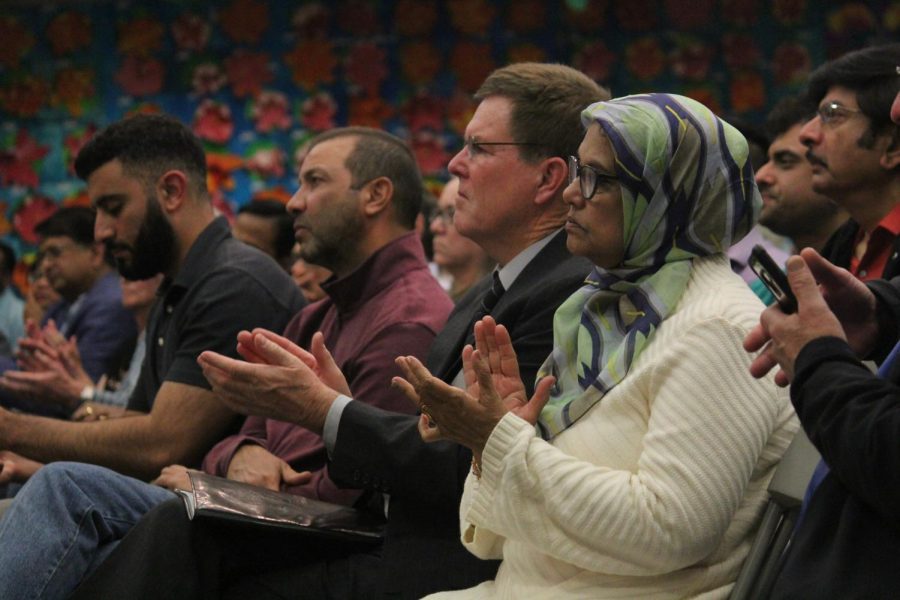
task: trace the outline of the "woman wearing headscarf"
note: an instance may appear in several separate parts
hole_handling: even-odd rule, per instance
[[[736,578],[764,508],[767,482],[797,427],[787,396],[771,379],[755,380],[747,372],[751,357],[742,348],[742,339],[757,322],[762,306],[742,280],[732,273],[724,252],[754,225],[760,204],[743,136],[697,102],[676,95],[646,94],[593,104],[582,113],[587,135],[570,163],[570,181],[564,197],[570,209],[566,227],[570,252],[590,258],[596,266],[585,285],[559,308],[554,319],[555,349],[542,368],[535,397],[527,403],[507,332],[487,318],[476,326],[478,350],[465,349],[467,393],[432,378],[416,359],[400,358],[408,378],[395,380],[423,409],[419,427],[425,440],[449,439],[470,447],[475,458],[460,507],[462,543],[483,559],[504,559],[495,579],[470,590],[437,594],[435,598],[483,598],[726,597]]]

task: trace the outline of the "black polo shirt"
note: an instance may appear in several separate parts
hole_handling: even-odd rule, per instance
[[[236,334],[241,331],[261,327],[281,333],[289,321],[306,303],[294,281],[272,258],[232,237],[226,219],[220,217],[211,222],[194,242],[181,268],[173,278],[166,278],[161,286],[148,321],[146,340],[147,350],[140,377],[128,405],[129,409],[149,412],[163,381],[170,381],[210,389],[196,360],[201,351],[212,350],[236,358]]]

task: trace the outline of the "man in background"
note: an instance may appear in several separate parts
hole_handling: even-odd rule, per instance
[[[766,124],[768,133],[772,141],[768,150],[769,160],[756,172],[756,178],[763,200],[763,206],[759,218],[759,223],[779,235],[787,237],[793,242],[795,251],[809,246],[820,252],[833,233],[850,217],[834,200],[813,190],[812,181],[812,166],[806,158],[806,148],[800,140],[800,131],[804,125],[815,113],[816,107],[803,97],[788,97],[779,102],[768,115]]]
[[[41,371],[45,368],[40,360],[40,352],[75,337],[84,370],[95,381],[114,370],[121,360],[121,355],[133,347],[137,332],[133,316],[122,306],[120,285],[103,244],[94,241],[94,211],[85,207],[64,207],[39,224],[35,230],[41,237],[39,248],[44,273],[50,284],[61,295],[61,300],[48,309],[40,325],[28,323],[28,336],[21,340],[17,363],[23,371]],[[39,395],[22,394],[4,377],[0,377],[0,385],[10,398],[5,405],[39,414],[67,418],[71,411],[55,403],[45,403]]]
[[[431,216],[430,229],[433,235],[433,262],[450,278],[449,293],[454,302],[462,298],[469,289],[486,275],[493,268],[494,264],[481,247],[473,241],[459,234],[453,223],[456,200],[459,188],[459,178],[453,177],[447,183],[439,196],[437,208]]]
[[[0,242],[0,357],[10,358],[20,339],[24,334],[24,300],[17,294],[12,285],[12,279],[14,268],[16,264],[16,254],[12,247],[4,242]]]
[[[273,258],[288,272],[291,265],[291,252],[294,245],[294,236],[291,217],[283,204],[275,200],[253,200],[240,208],[232,226],[232,234],[236,239],[255,247]]]

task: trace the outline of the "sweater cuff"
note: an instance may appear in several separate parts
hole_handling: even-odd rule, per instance
[[[473,495],[466,521],[477,525],[491,522],[491,512],[494,505],[494,498],[503,479],[504,471],[512,454],[516,452],[516,446],[523,443],[527,445],[528,441],[535,436],[534,426],[509,411],[498,423],[492,432],[482,453],[481,468],[481,477],[473,488]]]

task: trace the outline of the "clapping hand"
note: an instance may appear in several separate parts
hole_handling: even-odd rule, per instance
[[[263,329],[238,335],[238,351],[247,361],[236,360],[211,351],[203,352],[197,359],[213,390],[226,406],[241,414],[261,416],[298,424],[317,433],[321,432],[329,408],[338,394],[348,392],[346,381],[336,375],[330,365],[320,368],[315,356],[282,337]],[[317,349],[324,362],[333,362],[323,343]],[[334,389],[320,379],[319,373],[341,389]]]
[[[425,441],[448,439],[468,447],[479,457],[491,433],[503,416],[511,411],[532,424],[536,423],[541,410],[549,398],[549,390],[555,380],[550,376],[540,381],[531,400],[527,399],[525,388],[519,376],[518,363],[508,332],[502,325],[497,325],[491,317],[486,317],[475,326],[477,350],[468,345],[463,352],[464,374],[468,390],[463,391],[449,385],[434,376],[414,357],[401,357],[397,359],[407,378],[396,377],[393,382],[423,411],[419,423],[419,431]]]

